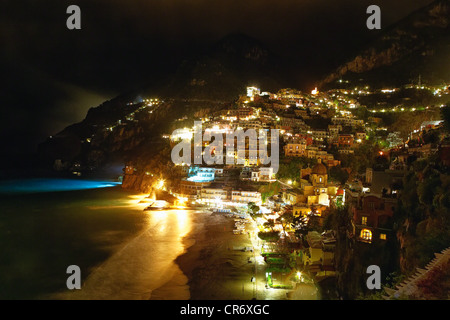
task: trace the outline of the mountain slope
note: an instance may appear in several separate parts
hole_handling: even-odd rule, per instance
[[[374,84],[375,86],[405,84],[413,81],[421,75],[425,81],[436,83],[450,80],[450,65],[448,57],[450,57],[450,0],[439,0],[419,10],[382,32],[368,47],[324,78],[320,85],[323,86],[344,77],[353,80],[362,78],[368,83]]]
[[[256,39],[240,34],[233,34],[226,37],[198,56],[183,61],[175,74],[170,76],[167,85],[159,90],[161,95],[167,97],[190,99],[220,100],[225,101],[234,99],[245,90],[245,86],[256,85],[266,89],[278,90],[285,82],[280,75],[280,60]]]

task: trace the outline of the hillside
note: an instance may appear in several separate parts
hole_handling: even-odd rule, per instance
[[[40,161],[49,169],[53,168],[57,171],[93,172],[115,164],[122,166],[129,160],[137,161],[152,158],[168,146],[168,141],[161,136],[170,133],[175,129],[174,125],[179,118],[196,116],[212,112],[225,106],[221,103],[203,102],[199,101],[191,102],[180,100],[170,99],[151,104],[139,98],[124,95],[103,103],[99,106],[90,109],[85,119],[79,123],[73,124],[40,144],[38,152]]]
[[[159,88],[150,87],[144,91],[157,92],[160,96],[187,99],[195,99],[228,101],[236,98],[250,85],[255,85],[268,90],[277,90],[287,84],[282,75],[283,66],[280,59],[258,40],[242,34],[230,34],[198,55],[183,60],[174,74],[169,75],[163,85]]]
[[[450,66],[448,58],[450,54],[450,0],[439,0],[413,13],[404,19],[382,31],[378,37],[362,51],[354,56],[346,63],[342,65],[323,79],[320,85],[328,87],[337,80],[343,78],[353,84],[360,82],[370,84],[375,87],[390,85],[394,86],[409,83],[417,83],[420,76],[423,83],[438,84],[444,81],[450,81]]]

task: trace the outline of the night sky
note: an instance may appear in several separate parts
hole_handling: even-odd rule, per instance
[[[89,108],[130,89],[140,86],[144,82],[155,82],[160,77],[174,71],[181,59],[194,55],[232,33],[242,33],[260,40],[272,51],[295,66],[300,78],[310,77],[314,81],[371,39],[373,32],[366,29],[365,24],[367,18],[366,9],[371,4],[380,5],[382,12],[382,27],[386,27],[417,9],[432,2],[428,0],[378,0],[374,1],[358,0],[269,0],[96,0],[80,1],[49,0],[43,1],[2,1],[0,13],[0,73],[2,77],[0,96],[2,127],[1,156],[34,151],[38,142],[59,131],[69,124],[82,120]],[[71,3],[80,6],[82,15],[82,30],[67,30],[66,25],[66,9]]]

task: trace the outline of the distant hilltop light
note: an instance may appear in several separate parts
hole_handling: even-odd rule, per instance
[[[316,88],[312,90],[311,93],[313,95],[317,95],[319,92],[317,87],[314,87]]]
[[[247,97],[251,98],[255,96],[256,95],[260,95],[260,89],[256,87],[247,87]]]

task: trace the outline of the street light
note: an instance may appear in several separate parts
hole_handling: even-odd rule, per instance
[[[164,179],[159,179],[161,180],[158,180],[156,187],[161,190],[162,189],[164,188],[164,183],[165,183]]]

